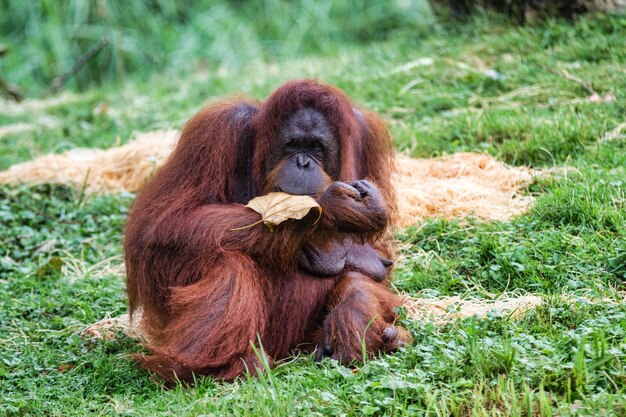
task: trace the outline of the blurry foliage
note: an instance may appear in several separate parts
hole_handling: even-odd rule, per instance
[[[123,2],[107,0],[40,0],[36,1],[0,0],[0,39],[9,45],[11,51],[0,64],[0,75],[30,92],[38,92],[54,78],[67,71],[84,52],[104,38],[109,39],[109,45],[74,76],[69,84],[82,90],[92,83],[99,83],[141,70],[153,70],[168,67],[183,71],[195,67],[221,68],[241,65],[251,60],[268,60],[274,57],[326,52],[338,43],[362,42],[381,39],[397,28],[414,29],[424,20],[420,16],[430,16],[425,1],[413,0],[385,2],[349,0],[296,1],[266,0],[257,2],[208,0],[142,0]]]
[[[554,17],[571,18],[577,15],[589,12],[603,11],[614,12],[626,8],[626,3],[622,0],[429,0],[431,6],[438,17],[462,18],[477,10],[489,10],[504,13],[519,23],[540,18]]]

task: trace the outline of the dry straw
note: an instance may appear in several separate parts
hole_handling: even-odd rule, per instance
[[[393,177],[399,199],[398,225],[403,226],[413,225],[428,217],[463,218],[472,215],[482,220],[504,220],[524,212],[533,201],[532,197],[520,194],[532,179],[533,174],[530,169],[523,167],[510,167],[487,155],[474,153],[459,153],[453,155],[429,159],[415,159],[399,155],[397,161],[397,171]],[[178,135],[174,130],[139,133],[130,143],[105,150],[95,149],[75,149],[59,154],[46,155],[29,162],[14,165],[0,174],[0,183],[17,184],[60,183],[83,187],[90,193],[127,191],[134,192],[140,188],[169,155]]]
[[[118,332],[120,332],[131,338],[146,341],[145,333],[141,326],[141,320],[142,318],[141,311],[138,311],[133,314],[132,321],[129,314],[125,314],[115,317],[106,316],[105,318],[88,326],[81,331],[81,337],[86,338],[91,338],[111,340],[115,339]]]
[[[476,299],[461,299],[459,296],[439,298],[420,298],[406,297],[404,306],[407,310],[408,316],[417,321],[428,321],[432,320],[435,324],[444,324],[458,319],[462,319],[471,317],[482,318],[490,314],[505,315],[511,318],[519,318],[526,312],[541,304],[542,301],[540,297],[532,295],[526,295],[518,297],[509,297],[503,296],[496,300],[492,301],[488,301]]]
[[[446,218],[463,218],[472,215],[482,220],[505,220],[525,212],[534,198],[520,193],[531,181],[533,176],[530,168],[520,167],[510,167],[487,155],[474,153],[459,153],[448,156],[429,159],[414,159],[400,155],[397,160],[397,171],[393,178],[398,192],[398,223],[403,226],[419,223],[421,219],[433,217]]]
[[[78,148],[59,154],[53,154],[42,156],[32,161],[14,165],[5,171],[0,173],[0,183],[26,183],[30,184],[53,183],[74,185],[80,187],[84,185],[87,192],[108,192],[135,191],[140,188],[169,155],[178,133],[173,130],[166,130],[138,134],[134,140],[125,145],[113,147],[107,150]]]

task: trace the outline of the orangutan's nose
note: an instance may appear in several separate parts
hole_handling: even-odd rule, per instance
[[[302,153],[296,155],[296,159],[297,167],[301,169],[305,169],[309,167],[310,165],[310,157]]]

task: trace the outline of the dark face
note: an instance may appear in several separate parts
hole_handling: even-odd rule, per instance
[[[268,162],[268,169],[270,180],[275,190],[298,195],[313,195],[323,191],[332,180],[338,179],[340,167],[339,146],[338,140],[334,136],[324,115],[312,108],[303,108],[290,115],[278,132],[275,144]]]

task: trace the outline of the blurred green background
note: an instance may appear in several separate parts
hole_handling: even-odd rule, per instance
[[[79,57],[103,39],[108,39],[108,44],[68,81],[67,87],[83,90],[92,85],[119,79],[128,75],[158,70],[170,70],[179,74],[199,69],[226,69],[256,60],[267,61],[274,59],[320,53],[332,53],[337,47],[384,39],[395,31],[404,30],[416,36],[431,29],[432,16],[426,0],[369,1],[349,0],[266,0],[250,2],[239,0],[144,0],[122,1],[100,0],[44,0],[38,1],[0,0],[0,42],[10,49],[0,63],[0,76],[16,85],[28,96],[41,92],[57,77],[69,71]]]

